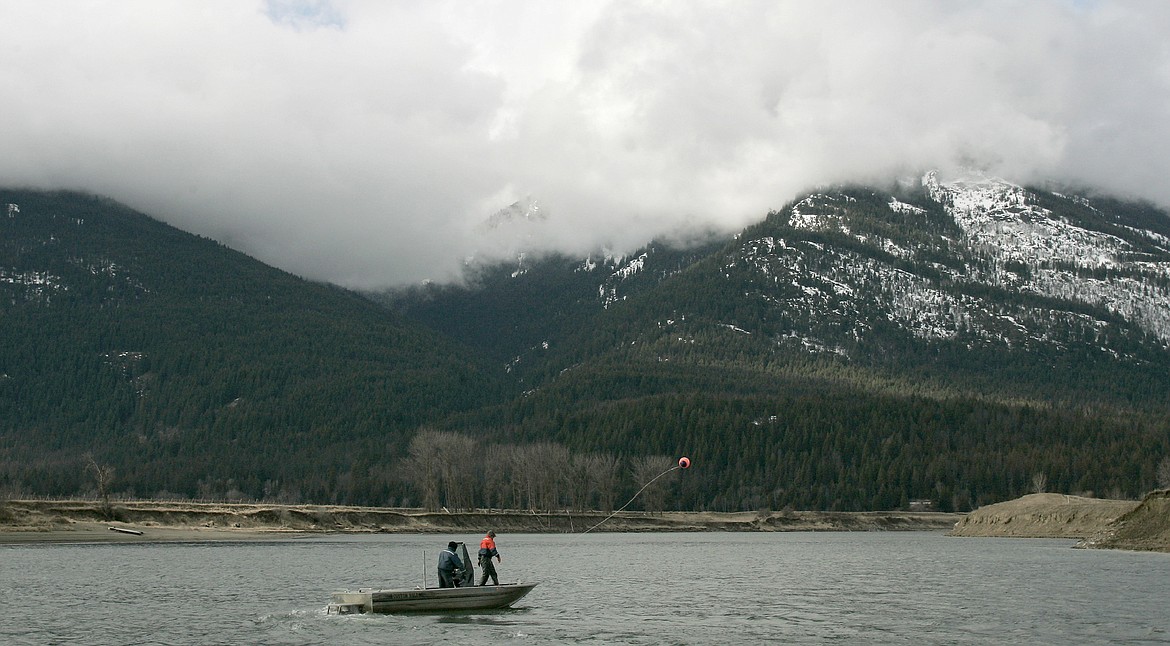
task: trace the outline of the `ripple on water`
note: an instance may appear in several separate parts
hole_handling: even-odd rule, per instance
[[[927,533],[819,534],[518,535],[500,537],[502,578],[542,582],[516,610],[464,615],[327,615],[325,605],[332,590],[372,586],[411,587],[431,568],[420,556],[424,548],[432,558],[447,537],[387,535],[250,544],[188,545],[0,546],[0,643],[14,645],[59,643],[122,644],[246,643],[251,644],[488,644],[520,639],[529,644],[753,644],[779,640],[789,643],[1028,643],[1033,644],[1166,643],[1170,624],[1163,607],[1170,590],[1170,555],[1070,550],[1070,541],[1018,541],[999,539],[955,539]]]

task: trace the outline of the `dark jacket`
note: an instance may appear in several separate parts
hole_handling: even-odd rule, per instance
[[[463,569],[463,564],[457,555],[452,551],[445,549],[439,554],[438,570],[445,572],[450,572]]]

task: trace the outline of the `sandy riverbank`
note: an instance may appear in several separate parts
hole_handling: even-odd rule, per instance
[[[114,520],[105,520],[98,503],[91,501],[49,501],[9,500],[0,509],[0,543],[37,542],[101,542],[269,540],[328,533],[419,533],[480,532],[489,527],[508,533],[577,533],[589,530],[603,532],[708,531],[949,531],[963,515],[929,512],[668,512],[658,513],[624,512],[608,518],[605,513],[539,513],[528,511],[502,510],[449,513],[408,509],[338,506],[129,501],[112,504]],[[135,534],[109,529],[113,527],[143,533]]]

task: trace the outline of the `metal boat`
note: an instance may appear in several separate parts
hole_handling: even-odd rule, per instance
[[[327,610],[329,614],[384,613],[469,611],[507,608],[530,592],[538,583],[506,583],[498,585],[474,586],[474,570],[464,544],[459,543],[460,557],[466,567],[456,576],[456,587],[449,588],[427,587],[418,587],[411,589],[363,589],[333,593]]]
[[[334,593],[328,610],[332,614],[419,612],[463,611],[507,608],[531,591],[537,584],[510,583],[509,584],[448,588],[392,589]]]

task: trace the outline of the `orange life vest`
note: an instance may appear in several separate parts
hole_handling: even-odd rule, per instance
[[[485,536],[482,540],[480,546],[481,549],[494,550],[496,549],[494,539],[489,536]]]

